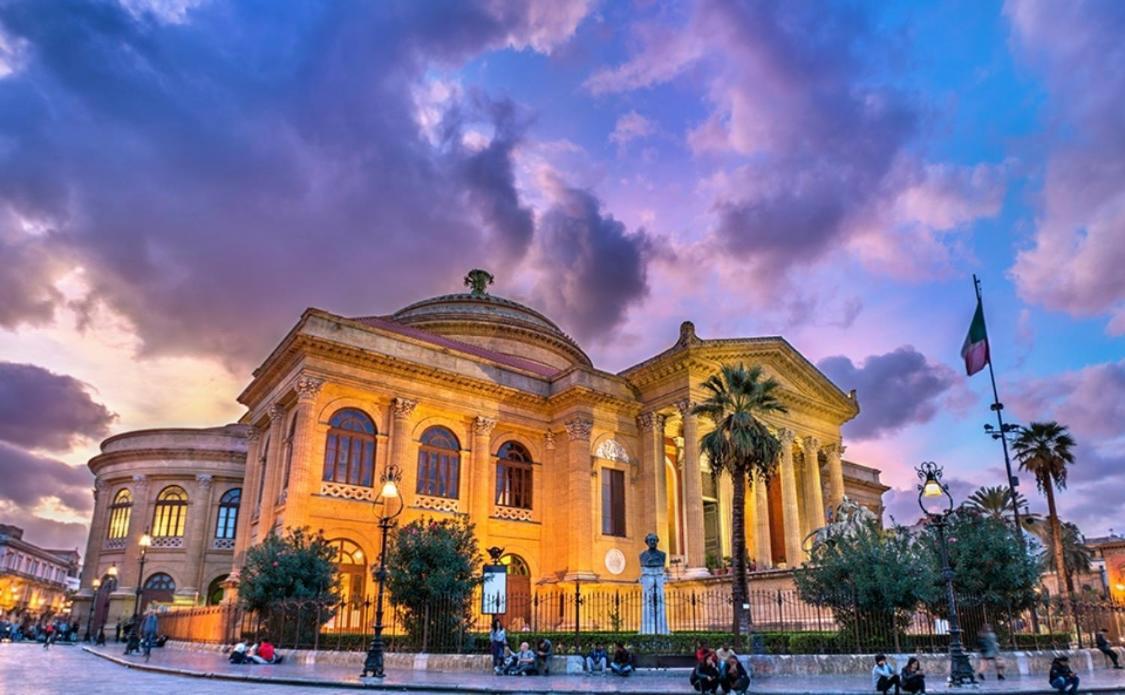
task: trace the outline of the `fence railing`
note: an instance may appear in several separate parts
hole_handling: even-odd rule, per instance
[[[696,590],[668,587],[664,597],[671,636],[638,636],[645,597],[638,587],[607,588],[579,586],[564,590],[542,590],[507,596],[501,620],[514,643],[549,634],[558,653],[583,652],[593,642],[625,637],[639,650],[667,653],[691,653],[697,640],[716,641],[731,633],[733,616],[730,588]],[[939,607],[877,615],[844,605],[840,613],[802,600],[795,590],[758,591],[747,596],[755,642],[742,646],[771,653],[867,653],[879,651],[941,652],[949,648],[948,618]],[[375,607],[370,600],[331,605],[313,600],[280,601],[261,611],[247,611],[234,604],[171,611],[161,616],[160,631],[177,640],[228,643],[265,634],[281,648],[348,651],[366,649],[373,630]],[[1125,605],[1106,601],[1078,600],[1074,609],[1055,598],[1028,610],[1013,610],[967,595],[957,597],[965,647],[975,649],[982,626],[991,623],[1005,649],[1046,649],[1093,643],[1093,633],[1104,626],[1117,635],[1125,634]],[[445,653],[487,652],[487,634],[494,616],[483,611],[479,591],[466,600],[438,599],[416,612],[389,600],[384,608],[384,635],[388,650]]]

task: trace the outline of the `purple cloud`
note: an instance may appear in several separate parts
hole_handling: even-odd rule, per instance
[[[1125,333],[1125,245],[1121,242],[1125,231],[1125,125],[1120,106],[1125,102],[1125,53],[1120,48],[1125,28],[1125,4],[1114,2],[1065,3],[1058,6],[1040,3],[1008,1],[1003,10],[1012,26],[1012,41],[1017,54],[1043,78],[1048,94],[1045,117],[1052,125],[1044,138],[1048,153],[1043,188],[1031,246],[1019,252],[1011,272],[1021,296],[1048,308],[1080,316],[1109,315],[1108,331],[1117,336]]]
[[[116,416],[103,405],[92,400],[84,384],[70,376],[57,374],[34,365],[0,362],[0,439],[22,447],[47,449],[59,451],[66,450],[85,439],[95,439],[105,436]]]
[[[147,353],[211,354],[240,365],[261,357],[270,341],[310,303],[346,314],[390,310],[425,293],[450,291],[468,266],[517,263],[533,244],[532,215],[513,184],[512,153],[523,133],[512,105],[482,96],[456,101],[442,115],[439,141],[433,143],[416,99],[431,67],[454,67],[485,51],[508,47],[548,52],[569,38],[587,10],[585,1],[549,4],[455,3],[440,9],[411,1],[336,5],[271,5],[269,13],[252,3],[203,3],[172,19],[96,1],[53,4],[14,2],[0,7],[0,30],[22,49],[19,64],[0,84],[0,208],[0,253],[18,252],[27,267],[0,267],[0,324],[47,320],[62,299],[52,287],[64,271],[81,264],[90,292],[83,305],[107,304],[132,321]],[[480,125],[477,142],[466,142],[466,124]],[[560,265],[549,272],[561,279],[570,271]],[[72,263],[53,263],[49,252]]]
[[[56,460],[36,455],[4,442],[0,442],[0,480],[6,481],[0,488],[0,502],[6,502],[29,510],[55,496],[67,507],[79,512],[89,511],[92,507],[91,491],[94,476],[84,467],[74,467]]]
[[[931,363],[911,346],[907,345],[882,355],[869,355],[860,366],[844,356],[832,356],[819,361],[816,366],[843,389],[855,388],[862,409],[858,417],[844,426],[844,436],[858,440],[879,438],[909,425],[928,422],[935,416],[943,402],[943,396],[953,396],[960,381],[956,373],[947,366]]]

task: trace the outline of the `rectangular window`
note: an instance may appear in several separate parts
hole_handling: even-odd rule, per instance
[[[527,464],[502,460],[498,463],[497,472],[497,490],[496,503],[500,506],[528,509],[532,509],[532,471]]]
[[[603,468],[601,472],[602,484],[602,535],[618,536],[625,537],[625,501],[624,472],[619,470]]]

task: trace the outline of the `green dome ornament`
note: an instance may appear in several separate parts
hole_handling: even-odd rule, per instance
[[[482,297],[487,295],[487,286],[492,284],[494,279],[493,275],[487,271],[482,269],[473,269],[468,272],[464,279],[464,284],[469,287],[471,296],[476,297]]]

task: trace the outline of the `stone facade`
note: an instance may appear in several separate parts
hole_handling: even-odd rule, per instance
[[[101,444],[101,453],[88,463],[95,476],[95,505],[74,615],[85,624],[93,609],[94,630],[101,625],[113,626],[132,615],[138,581],[143,581],[143,603],[191,605],[217,601],[221,594],[220,584],[230,572],[235,537],[230,517],[238,508],[222,502],[240,496],[250,427],[235,424],[209,429],[161,429],[130,432],[109,438]],[[152,545],[145,551],[144,578],[139,578],[141,546],[139,542],[143,534],[152,535]],[[94,579],[100,584],[95,593]]]
[[[779,474],[768,484],[756,480],[746,496],[748,553],[759,569],[791,566],[805,557],[804,539],[846,494],[881,513],[879,472],[844,460],[840,428],[860,410],[854,393],[843,393],[781,337],[702,340],[686,322],[677,341],[663,353],[615,374],[597,369],[577,344],[541,313],[475,287],[473,292],[425,299],[390,316],[349,318],[309,308],[257,370],[238,400],[248,409],[238,429],[211,430],[231,439],[224,467],[186,455],[176,463],[117,452],[116,437],[91,464],[101,485],[89,553],[95,567],[82,577],[84,588],[114,560],[122,569],[122,591],[136,582],[133,528],[125,547],[107,555],[105,518],[113,493],[137,475],[161,478],[138,491],[149,515],[157,489],[176,478],[193,499],[214,504],[221,487],[238,485],[245,465],[244,491],[233,548],[213,552],[208,540],[215,509],[187,520],[208,519],[199,538],[189,531],[181,548],[161,552],[162,568],[177,579],[177,600],[198,600],[208,580],[227,572],[232,597],[245,551],[273,530],[303,525],[322,530],[360,570],[347,580],[345,599],[373,595],[368,564],[378,556],[376,519],[381,476],[392,466],[400,472],[405,509],[400,521],[466,514],[475,523],[482,547],[501,546],[528,586],[575,581],[636,583],[645,533],[656,531],[683,581],[708,575],[706,567],[730,554],[731,482],[712,478],[698,445],[709,424],[691,410],[704,397],[700,384],[724,362],[756,364],[781,383],[780,398],[789,411],[767,419],[785,444]],[[210,496],[196,491],[195,474],[214,475]]]
[[[7,524],[0,524],[0,618],[18,623],[26,619],[35,620],[64,612],[68,601],[67,592],[78,584],[79,555],[76,550],[58,550],[42,548],[23,540],[23,529]]]

